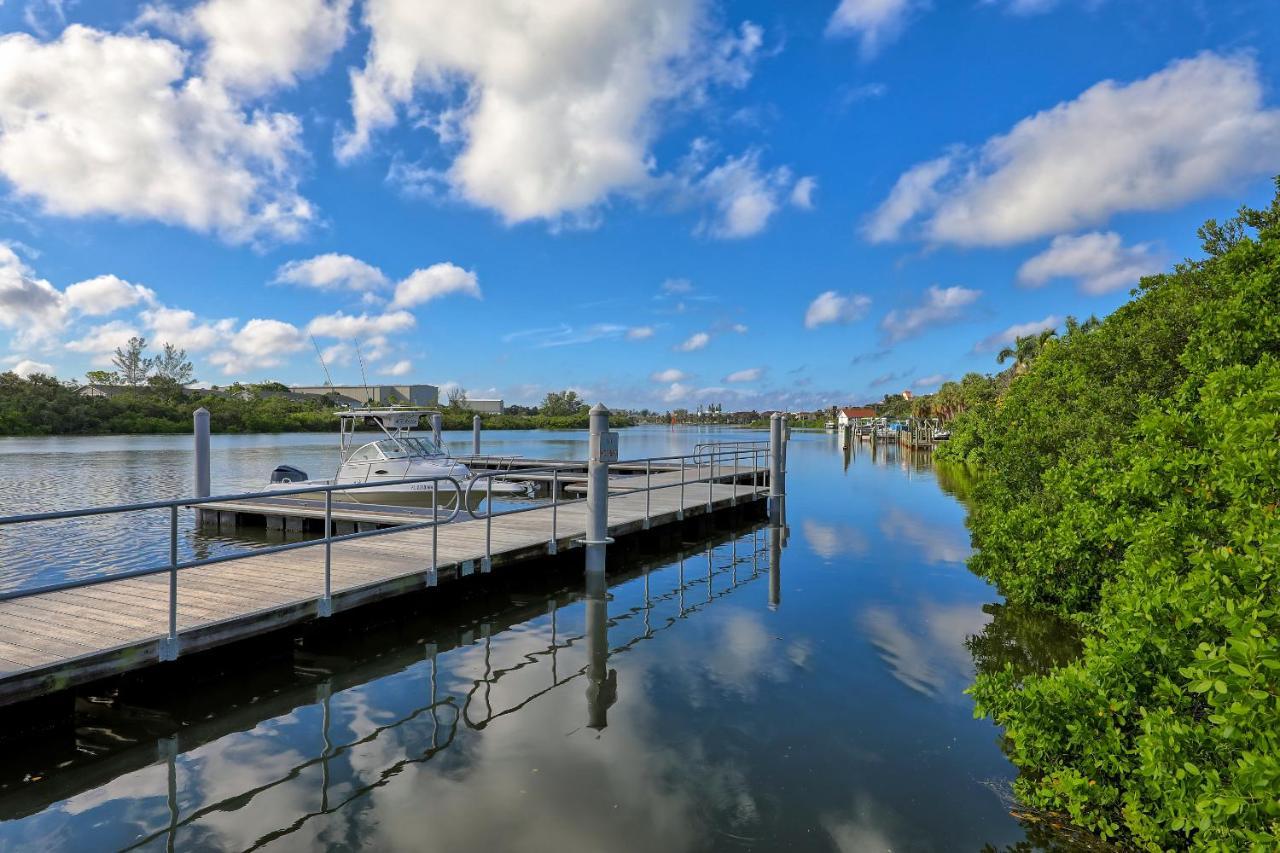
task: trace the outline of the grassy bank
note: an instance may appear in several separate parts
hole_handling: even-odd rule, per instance
[[[973,487],[970,525],[976,547],[972,568],[994,582],[1012,605],[1050,611],[1079,624],[1086,637],[1078,659],[1043,674],[1008,668],[979,675],[973,690],[980,710],[1005,727],[1008,754],[1021,769],[1016,792],[1029,806],[1067,813],[1076,824],[1144,849],[1280,849],[1280,545],[1280,192],[1268,210],[1245,210],[1227,223],[1208,222],[1200,232],[1206,256],[1144,281],[1132,299],[1099,325],[1050,340],[995,401],[958,415],[951,442],[936,455],[980,464],[982,475]]]
[[[0,436],[184,433],[191,432],[193,410],[202,406],[210,410],[212,430],[216,433],[330,432],[337,428],[333,413],[337,406],[323,398],[296,400],[280,394],[250,392],[241,396],[175,389],[147,388],[121,391],[108,398],[88,397],[50,377],[36,376],[25,379],[9,373],[0,374]],[[525,415],[482,415],[483,429],[587,429],[589,420],[585,409],[578,414],[561,416]],[[472,429],[472,412],[445,411],[444,426],[447,430]],[[612,427],[631,426],[632,420],[617,413],[610,418]]]

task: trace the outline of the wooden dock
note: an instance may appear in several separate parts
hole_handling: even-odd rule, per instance
[[[91,681],[157,665],[168,623],[169,575],[159,574],[0,602],[0,706],[31,699]],[[324,586],[324,543],[319,539],[314,546],[179,571],[176,618],[182,655],[220,646],[320,617]],[[479,572],[486,549],[486,520],[466,520],[437,527],[436,572],[431,573],[433,528],[415,529],[333,544],[331,561],[332,612],[339,612]],[[608,533],[615,538],[761,500],[767,493],[756,471],[744,467],[734,482],[691,483],[682,491],[679,487],[636,493],[619,477],[619,489],[608,501]],[[586,530],[586,503],[571,502],[491,519],[491,567],[502,567],[579,547]],[[356,518],[357,512],[386,515],[386,506],[368,510],[343,507],[347,523],[382,523],[376,518]],[[686,480],[710,476],[710,470],[685,468]],[[678,485],[679,471],[653,475],[654,486],[674,477]],[[556,513],[556,538],[551,540],[552,512]],[[733,471],[716,473],[732,480]]]

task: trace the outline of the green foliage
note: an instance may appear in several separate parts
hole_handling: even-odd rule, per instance
[[[539,408],[539,413],[544,416],[561,417],[575,415],[588,409],[586,402],[582,400],[574,390],[567,390],[562,392],[549,392]]]
[[[946,451],[982,459],[982,473],[973,490],[974,569],[995,581],[1014,607],[1045,608],[1069,617],[1088,630],[1080,658],[1048,672],[1027,672],[1014,666],[982,666],[974,690],[979,709],[1005,727],[1010,756],[1024,770],[1015,788],[1025,804],[1068,813],[1073,821],[1105,836],[1125,838],[1146,849],[1278,849],[1280,842],[1280,575],[1280,204],[1280,195],[1268,211],[1242,211],[1234,222],[1201,230],[1212,257],[1144,281],[1133,300],[1093,329],[1078,326],[1048,345],[993,406],[971,410],[956,423],[965,444]]]

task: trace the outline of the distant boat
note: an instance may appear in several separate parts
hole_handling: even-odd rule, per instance
[[[308,479],[307,473],[288,465],[278,466],[272,473],[269,489],[287,489],[311,485],[322,486],[387,482],[386,485],[334,492],[334,500],[381,505],[432,506],[433,497],[440,506],[453,507],[458,499],[457,489],[452,481],[443,479],[434,482],[398,483],[394,481],[423,477],[450,477],[460,485],[470,509],[475,509],[489,495],[508,498],[528,496],[527,485],[497,481],[490,477],[476,477],[465,464],[451,458],[430,436],[410,434],[429,409],[378,408],[339,410],[339,468],[331,479]],[[385,437],[354,448],[355,427],[369,423],[376,425]],[[323,492],[297,494],[299,498],[323,498]]]
[[[824,425],[825,430],[834,430],[838,424],[833,420],[827,420]]]

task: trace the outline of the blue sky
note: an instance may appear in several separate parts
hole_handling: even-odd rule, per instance
[[[1139,276],[1198,253],[1195,226],[1270,197],[1270,176],[1280,171],[1280,18],[1269,0],[1212,3],[1193,0],[830,0],[784,4],[682,0],[581,0],[571,3],[423,0],[221,0],[144,4],[98,0],[2,0],[0,21],[0,368],[81,378],[132,332],[187,348],[203,383],[269,379],[312,384],[323,379],[310,338],[325,350],[336,382],[359,380],[350,341],[360,340],[372,381],[459,383],[472,393],[526,404],[565,386],[618,407],[810,407],[860,402],[994,367],[994,350],[1014,333],[1116,308]]]

